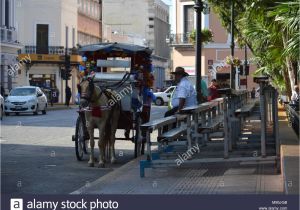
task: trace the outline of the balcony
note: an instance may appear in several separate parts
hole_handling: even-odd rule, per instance
[[[30,58],[33,62],[44,63],[63,63],[65,58],[65,48],[62,46],[51,46],[44,48],[46,47],[29,46],[25,46],[20,52],[18,58],[19,56],[19,60],[24,59],[29,56]],[[72,49],[73,48],[69,48],[67,52],[71,57],[70,59],[72,64],[79,64],[79,63],[82,59],[80,55],[78,55],[76,48]]]
[[[5,26],[4,26],[0,27],[1,34],[0,32],[1,39],[1,43],[16,44],[18,44],[17,37],[17,33],[14,28],[7,29]]]
[[[21,53],[26,54],[43,54],[60,55],[65,55],[65,48],[62,46],[49,46],[49,47],[45,49],[40,47],[34,46],[25,46],[21,51]],[[67,52],[70,55],[76,55],[77,53],[75,49],[69,48]]]
[[[193,43],[191,41],[189,37],[189,33],[184,33],[186,34],[171,34],[166,38],[166,42],[171,46],[176,47],[189,47],[187,48],[193,47]]]

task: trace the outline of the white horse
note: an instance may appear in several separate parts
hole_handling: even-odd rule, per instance
[[[88,110],[85,112],[86,126],[89,134],[90,140],[90,156],[88,164],[90,167],[94,167],[95,158],[94,153],[95,140],[94,139],[94,128],[99,128],[99,138],[98,145],[100,153],[98,167],[105,167],[105,151],[107,147],[108,147],[111,164],[116,162],[115,151],[114,144],[115,146],[115,134],[117,129],[120,113],[121,106],[117,103],[112,106],[107,105],[109,100],[113,94],[111,91],[99,89],[101,88],[97,86],[93,83],[93,78],[89,78],[87,79],[83,79],[80,84],[80,106]]]

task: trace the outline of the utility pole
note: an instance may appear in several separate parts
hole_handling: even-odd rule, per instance
[[[248,87],[247,74],[246,70],[247,72],[247,46],[245,43],[245,50],[244,48],[245,52],[244,66],[243,70],[244,69],[243,73],[244,73],[245,76],[246,74],[246,90]]]
[[[66,45],[65,52],[65,73],[64,71],[65,75],[65,105],[67,105],[67,91],[68,81],[67,72],[69,72],[68,66],[69,68],[69,66],[67,62],[68,62],[68,57],[67,59],[68,55],[68,26],[66,26],[66,40],[65,40],[66,42],[65,47]]]
[[[202,24],[201,26],[202,20],[201,15],[203,8],[203,4],[202,0],[196,0],[195,3],[194,8],[196,12],[196,49],[195,64],[196,82],[197,101],[199,105],[201,102],[201,94],[202,96],[201,87],[201,79],[202,81],[201,72],[201,56],[202,58],[201,51],[202,44],[201,41],[201,34]]]
[[[231,50],[231,56],[233,60],[234,57],[234,47],[235,49],[234,40],[234,0],[231,0],[231,46],[230,44]],[[231,89],[235,89],[235,78],[236,74],[234,65],[232,64],[231,63],[231,67],[230,82],[230,87]]]

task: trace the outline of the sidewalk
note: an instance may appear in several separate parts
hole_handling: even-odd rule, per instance
[[[281,151],[282,169],[282,173],[284,180],[284,188],[286,194],[299,194],[299,160],[300,148],[298,136],[297,136],[292,128],[288,126],[285,109],[281,105],[279,108],[279,138],[281,141]]]
[[[282,163],[282,173],[277,175],[274,164],[267,163],[246,165],[235,163],[211,164],[201,164],[194,167],[183,168],[166,168],[146,169],[146,176],[140,179],[139,172],[139,161],[146,158],[141,157],[132,161],[95,181],[84,186],[71,194],[288,194],[299,194],[299,141],[293,130],[288,126],[284,111],[280,109],[279,118],[280,122],[279,126],[280,139],[282,143],[281,149]]]

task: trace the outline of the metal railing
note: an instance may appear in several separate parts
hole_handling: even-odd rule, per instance
[[[8,28],[2,26],[1,28],[0,26],[0,32],[1,42],[4,43],[18,43],[17,40],[17,33],[15,29],[13,28],[8,29]]]
[[[49,46],[48,48],[48,52],[47,54],[64,55],[65,53],[65,48],[62,46]],[[37,52],[37,46],[25,46],[21,51],[21,53],[26,54],[39,54],[41,53]],[[70,54],[77,54],[75,49],[69,48],[67,53]],[[43,54],[42,52],[41,54]]]
[[[190,33],[185,33],[183,34],[171,34],[167,37],[166,41],[171,45],[191,45],[193,44],[190,38],[188,37],[190,37]]]

